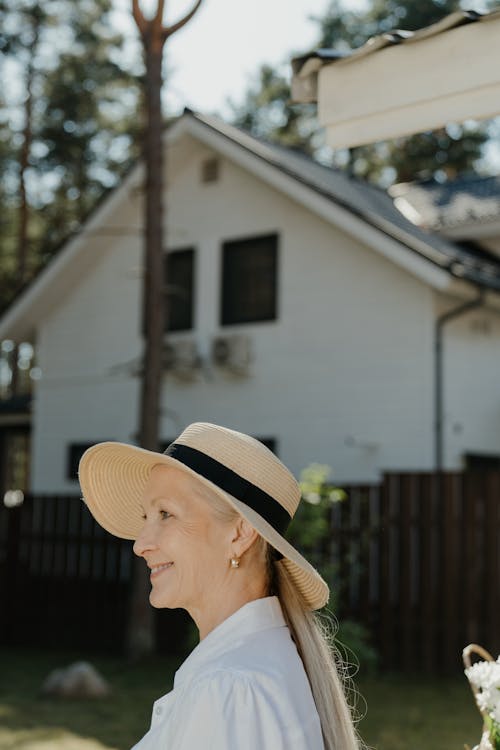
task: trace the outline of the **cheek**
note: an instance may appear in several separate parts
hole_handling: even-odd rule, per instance
[[[229,565],[230,551],[230,547],[227,533],[224,533],[225,530],[218,525],[215,526],[211,525],[206,529],[206,533],[204,539],[204,557],[213,572],[217,575],[224,572]]]
[[[195,568],[200,579],[209,580],[217,579],[225,571],[227,554],[226,556],[224,552],[227,541],[223,539],[219,529],[207,524],[202,527],[197,529],[197,533],[192,538],[192,542],[189,546],[192,556],[193,568]],[[229,565],[229,558],[226,563]]]

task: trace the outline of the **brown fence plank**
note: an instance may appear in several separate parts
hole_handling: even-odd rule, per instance
[[[414,647],[412,610],[411,603],[412,582],[411,557],[412,490],[414,484],[413,477],[401,474],[398,478],[398,501],[400,510],[398,519],[399,555],[398,599],[399,603],[399,630],[401,634],[400,651],[400,657],[399,662],[404,670],[410,670],[413,665],[413,651]]]
[[[437,551],[436,539],[437,535],[435,516],[436,494],[436,485],[435,476],[431,474],[426,474],[421,477],[419,504],[420,508],[419,517],[419,585],[417,597],[419,605],[417,609],[421,615],[418,622],[418,629],[420,637],[416,639],[421,649],[421,661],[424,671],[429,674],[435,670],[437,653],[436,644],[436,618],[437,600],[435,583],[436,579]]]
[[[394,647],[392,631],[393,622],[390,579],[391,575],[391,528],[389,476],[384,475],[380,497],[381,518],[380,537],[380,594],[379,609],[380,631],[380,654],[383,667],[389,669],[394,667]]]
[[[484,571],[483,600],[482,606],[485,616],[484,641],[488,650],[496,655],[500,652],[500,529],[499,519],[500,497],[500,473],[492,472],[485,476],[485,505],[483,543],[484,547],[484,559],[485,567]]]
[[[464,627],[464,638],[468,644],[479,640],[478,625],[479,592],[477,586],[477,558],[483,551],[478,549],[477,538],[477,519],[480,505],[482,501],[481,480],[479,473],[466,473],[463,478],[464,493],[463,502],[463,520],[462,527],[463,549],[463,591],[462,608]]]
[[[442,561],[441,582],[446,580],[446,586],[442,586],[442,598],[443,606],[442,615],[441,642],[442,664],[445,671],[453,671],[457,664],[459,649],[459,632],[458,581],[459,546],[456,532],[457,526],[458,484],[456,476],[451,473],[443,473],[441,480],[440,495],[440,501],[441,521],[440,525],[443,551]]]
[[[370,543],[371,529],[370,506],[370,494],[368,488],[360,488],[359,493],[359,512],[356,533],[358,540],[358,563],[360,568],[359,583],[359,606],[360,620],[362,624],[369,628],[371,624],[371,608],[370,577],[372,570],[370,563]]]

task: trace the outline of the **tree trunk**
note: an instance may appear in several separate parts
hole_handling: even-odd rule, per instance
[[[163,27],[164,0],[158,0],[155,17],[147,22],[140,9],[139,0],[132,0],[132,12],[143,41],[146,70],[145,87],[146,121],[144,135],[144,159],[146,174],[144,276],[143,290],[144,348],[142,373],[139,429],[141,446],[149,450],[157,451],[159,447],[159,422],[164,335],[168,321],[167,300],[162,291],[167,287],[167,274],[164,237],[165,215],[163,200],[163,178],[165,167],[165,157],[162,141],[163,122],[161,109],[162,67],[163,50],[166,39],[185,25],[195,15],[203,0],[196,0],[194,7],[177,23],[169,27]],[[148,601],[149,585],[145,561],[134,557],[130,616],[127,635],[127,649],[129,657],[135,659],[154,650],[155,644],[153,611]]]
[[[35,15],[31,17],[33,35],[28,49],[29,59],[26,71],[26,94],[24,110],[25,114],[25,119],[23,131],[23,140],[20,154],[19,171],[19,220],[17,240],[16,279],[16,288],[20,289],[26,280],[27,273],[29,209],[26,187],[26,173],[29,166],[29,158],[31,149],[33,133],[32,115],[33,111],[33,81],[35,73],[34,59],[38,45],[40,30],[40,18]],[[19,391],[18,344],[16,341],[11,360],[11,395],[16,396]]]
[[[159,450],[159,412],[161,393],[163,339],[166,321],[166,307],[163,291],[165,280],[164,245],[163,233],[164,219],[163,191],[164,157],[162,145],[162,122],[161,101],[163,40],[155,36],[152,24],[145,36],[146,87],[146,124],[144,140],[144,158],[146,173],[146,185],[144,210],[145,224],[145,240],[143,278],[143,306],[144,332],[139,431],[141,447],[155,451]],[[143,559],[134,558],[132,599],[127,649],[129,656],[134,659],[155,649],[154,627],[154,614],[148,600],[150,587],[148,572]]]

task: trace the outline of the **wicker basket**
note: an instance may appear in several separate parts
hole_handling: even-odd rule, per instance
[[[472,666],[472,661],[471,657],[473,654],[478,656],[485,661],[494,661],[494,660],[490,653],[480,646],[476,644],[469,644],[463,651],[463,662],[465,667],[468,668]],[[494,750],[489,738],[489,733],[484,724],[483,726],[483,732],[481,740],[479,744],[472,749],[474,750]],[[481,691],[469,682],[474,696],[476,705],[477,707],[476,695]],[[480,711],[481,715],[485,718],[485,712]]]

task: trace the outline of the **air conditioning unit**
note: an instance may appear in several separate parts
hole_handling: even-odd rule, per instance
[[[163,369],[181,380],[193,380],[200,365],[200,360],[195,341],[188,339],[180,339],[180,340],[165,342],[163,350]]]
[[[249,336],[241,334],[215,337],[212,343],[212,361],[217,366],[226,369],[236,375],[247,375],[253,358],[251,347],[251,341]]]

